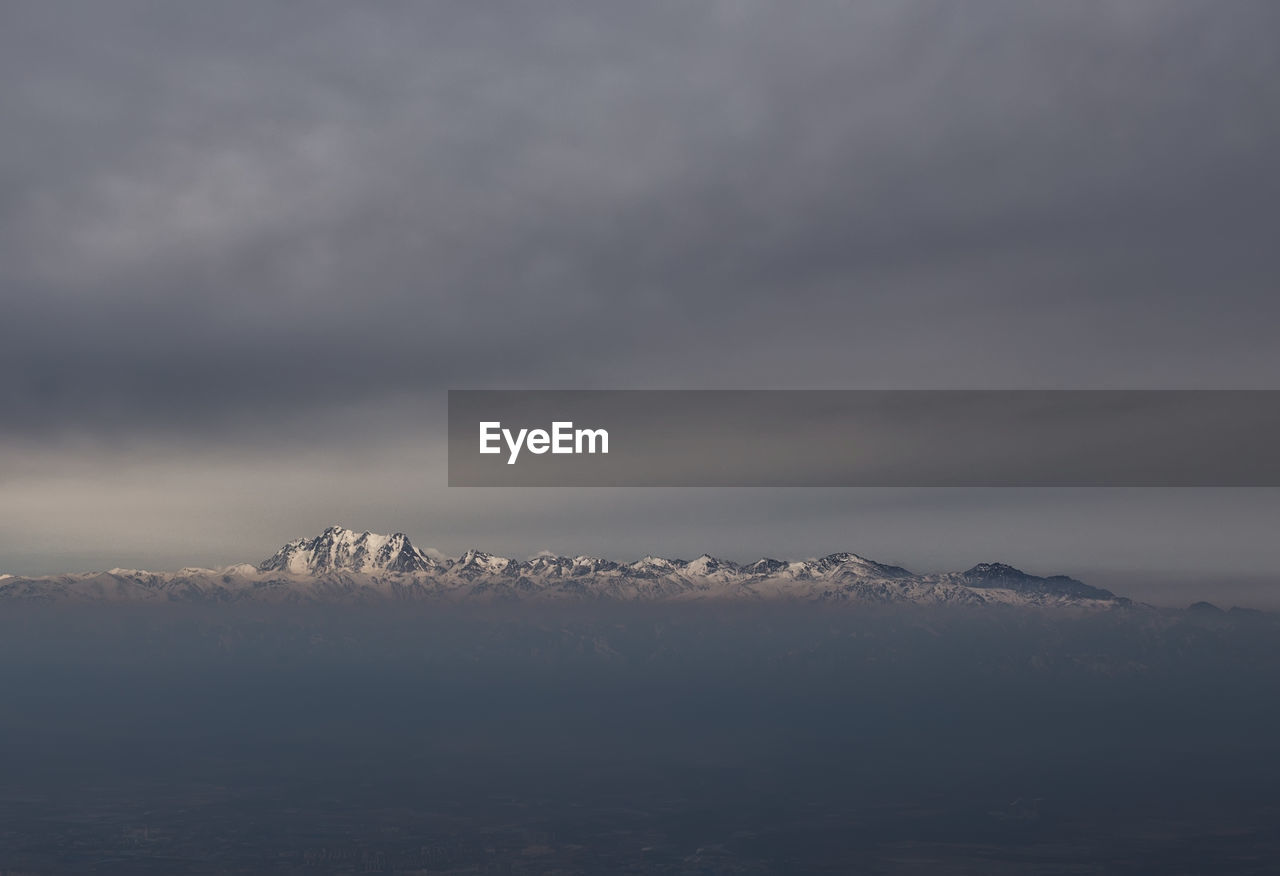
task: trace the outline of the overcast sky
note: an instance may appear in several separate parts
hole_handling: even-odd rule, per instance
[[[444,391],[451,388],[1153,388],[1280,388],[1277,204],[1280,186],[1280,4],[1196,2],[678,3],[39,3],[0,6],[0,572],[51,572],[119,565],[162,567],[253,560],[326,524],[408,532],[417,543],[453,553],[474,545],[515,556],[541,549],[631,558],[645,553],[802,556],[844,548],[923,571],[1003,558],[1041,571],[1142,570],[1264,579],[1280,564],[1277,491],[451,490],[444,486]]]

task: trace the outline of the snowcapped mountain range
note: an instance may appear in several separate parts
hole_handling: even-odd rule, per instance
[[[218,569],[186,568],[173,572],[114,569],[104,572],[37,577],[0,576],[0,598],[52,601],[203,601],[334,602],[431,599],[458,601],[499,601],[531,599],[641,601],[725,600],[785,600],[822,602],[1051,606],[1070,606],[1101,609],[1129,605],[1129,600],[1065,576],[1038,577],[1000,563],[984,563],[962,572],[921,575],[845,552],[812,559],[789,561],[765,558],[743,565],[705,555],[689,560],[648,556],[628,564],[590,556],[567,557],[543,553],[522,561],[470,550],[455,559],[416,548],[404,533],[384,535],[331,526],[317,537],[292,541],[259,565],[239,564]]]

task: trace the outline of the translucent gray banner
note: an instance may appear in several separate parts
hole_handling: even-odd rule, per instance
[[[449,392],[449,485],[459,486],[1280,486],[1280,390],[1077,391],[935,390],[913,391],[706,391],[702,390],[540,391],[453,390]]]

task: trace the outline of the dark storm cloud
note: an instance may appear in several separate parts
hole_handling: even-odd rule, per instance
[[[1274,387],[1279,370],[1274,206],[1280,185],[1280,8],[1271,2],[961,3],[276,4],[231,1],[214,4],[28,2],[0,7],[0,490],[0,571],[243,561],[326,523],[403,530],[442,549],[538,550],[801,555],[847,547],[919,568],[1007,558],[1049,571],[1096,566],[1274,569],[1260,522],[1275,517],[1274,493],[1239,501],[1129,497],[912,493],[905,505],[884,492],[480,494],[444,489],[444,391],[451,387],[974,387]]]
[[[439,405],[439,389],[461,385],[1107,385],[1268,385],[1277,363],[1260,326],[1277,315],[1269,290],[1278,264],[1268,245],[1280,124],[1274,5],[1149,4],[1045,6],[989,3],[786,7],[730,4],[517,5],[476,9],[464,5],[230,4],[202,7],[44,3],[6,6],[1,57],[7,145],[0,162],[5,311],[3,393],[9,430],[208,427],[229,421],[286,421],[301,410],[406,395]]]

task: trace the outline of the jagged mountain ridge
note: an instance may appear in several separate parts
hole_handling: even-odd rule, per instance
[[[685,600],[782,600],[881,603],[1111,607],[1129,605],[1129,600],[1064,576],[1039,577],[999,563],[981,564],[963,572],[921,575],[846,552],[796,562],[765,558],[744,565],[705,554],[692,560],[647,556],[629,564],[591,556],[566,557],[545,553],[520,561],[471,549],[455,559],[418,549],[404,533],[384,535],[332,526],[314,538],[293,540],[259,565],[242,564],[216,569],[187,568],[171,573],[116,568],[105,572],[39,577],[0,576],[0,599],[110,601],[234,601],[309,602],[444,598],[449,600],[598,599],[626,601]]]
[[[341,571],[367,573],[380,572],[426,572],[435,569],[437,564],[431,557],[415,548],[405,534],[380,535],[366,531],[360,534],[335,524],[313,539],[299,539],[285,545],[270,558],[259,565],[258,569],[264,572],[281,571],[290,573],[319,575]]]

